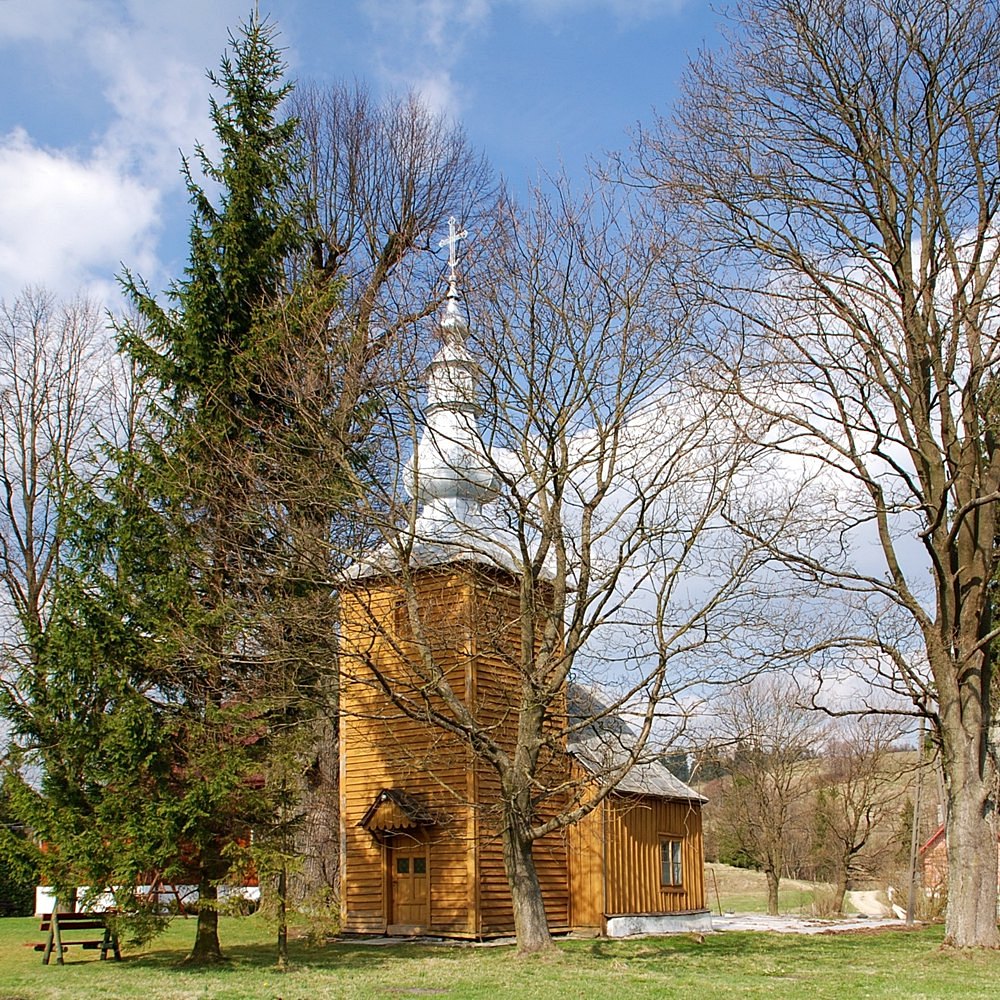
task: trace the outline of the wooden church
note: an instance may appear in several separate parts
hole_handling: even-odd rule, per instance
[[[422,510],[405,545],[388,544],[354,566],[341,590],[341,930],[361,935],[426,934],[474,939],[510,934],[514,927],[511,894],[505,874],[499,775],[447,720],[470,713],[502,742],[516,714],[521,682],[509,652],[523,642],[518,619],[518,574],[483,509],[496,487],[478,428],[477,367],[466,346],[468,328],[458,302],[454,225],[451,234],[451,281],[439,327],[442,344],[429,368],[425,429],[406,471],[407,488]],[[556,829],[534,842],[532,854],[552,932],[575,930],[613,935],[710,927],[705,888],[700,796],[657,762],[629,765],[627,726],[591,727],[572,743],[563,738],[540,765],[550,787],[585,788],[590,778],[625,760],[616,790],[576,824]],[[448,705],[427,691],[427,658],[446,680]],[[564,721],[573,710],[572,692],[564,692],[552,712]]]

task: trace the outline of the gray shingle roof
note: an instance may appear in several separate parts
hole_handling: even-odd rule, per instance
[[[664,764],[657,760],[641,760],[627,769],[616,787],[617,792],[655,796],[668,799],[707,802],[706,798],[672,774]],[[604,775],[626,765],[630,754],[627,735],[606,732],[601,734],[587,736],[569,744],[568,751],[589,773]]]

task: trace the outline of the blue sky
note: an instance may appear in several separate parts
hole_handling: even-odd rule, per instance
[[[179,156],[200,141],[211,147],[205,69],[217,67],[228,34],[251,10],[250,0],[0,0],[0,275],[0,297],[11,299],[25,284],[43,285],[66,297],[81,291],[113,302],[115,277],[123,262],[160,290],[183,268],[189,214],[179,173]],[[718,15],[702,0],[276,0],[259,5],[279,26],[291,77],[321,82],[360,78],[377,92],[417,89],[428,103],[461,121],[473,141],[518,191],[541,172],[581,173],[584,160],[627,145],[629,128],[669,108],[688,56],[704,44],[716,44]]]

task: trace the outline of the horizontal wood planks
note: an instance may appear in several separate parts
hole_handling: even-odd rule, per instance
[[[474,756],[461,738],[413,716],[427,709],[454,716],[445,699],[429,690],[438,669],[454,694],[503,748],[513,750],[523,681],[521,652],[522,632],[517,591],[510,578],[469,567],[423,570],[413,577],[416,620],[399,583],[388,579],[356,587],[342,594],[342,807],[344,848],[342,901],[344,930],[377,934],[393,923],[389,861],[393,832],[367,830],[357,825],[383,789],[400,789],[435,811],[437,822],[427,829],[430,872],[430,929],[443,933],[483,935],[511,932],[514,923],[503,859],[501,802],[498,772]],[[566,834],[559,830],[536,845],[534,853],[552,927],[568,927],[569,911]],[[567,764],[561,743],[543,753],[542,774],[558,786]],[[565,700],[559,697],[554,710],[564,718],[549,720],[548,730],[561,731],[565,714]],[[379,809],[379,826],[391,825],[393,811]],[[541,804],[540,816],[557,806]]]
[[[397,584],[358,588],[342,595],[342,707],[341,790],[344,844],[342,904],[344,930],[357,933],[383,933],[393,920],[388,866],[393,838],[412,834],[412,822],[396,831],[369,831],[358,824],[383,789],[402,789],[433,815],[435,821],[424,830],[428,843],[430,926],[443,932],[475,935],[475,916],[469,909],[467,858],[473,846],[473,821],[469,804],[473,789],[470,752],[459,738],[408,713],[388,697],[382,684],[390,684],[412,713],[445,708],[440,697],[428,695],[428,675],[421,660],[417,641],[428,642],[434,669],[440,669],[458,700],[467,699],[468,634],[467,621],[468,587],[453,573],[424,573],[415,581],[421,620],[414,631]]]
[[[514,752],[521,702],[526,698],[527,673],[538,664],[530,656],[522,657],[522,626],[520,600],[512,581],[499,574],[476,573],[472,598],[474,661],[472,700],[476,717],[507,752]],[[514,928],[511,896],[503,860],[501,793],[499,773],[482,760],[476,764],[476,793],[478,828],[480,934],[509,934]],[[553,743],[541,751],[533,792],[538,800],[538,820],[547,819],[562,808],[569,760],[565,752],[565,695],[555,697],[543,726]],[[569,928],[568,842],[565,831],[559,829],[534,843],[532,853],[551,929]],[[536,634],[536,649],[541,641]]]
[[[518,592],[512,579],[468,565],[422,570],[413,575],[416,619],[399,581],[371,581],[342,593],[341,654],[342,679],[341,810],[344,849],[342,895],[343,929],[357,933],[384,933],[394,921],[390,868],[394,838],[419,836],[427,842],[429,932],[480,937],[512,932],[513,916],[503,858],[501,781],[495,767],[473,755],[467,740],[426,720],[432,712],[455,719],[455,709],[434,685],[443,678],[450,693],[505,751],[512,751],[532,657],[521,657],[522,629]],[[575,827],[551,833],[534,845],[533,854],[552,928],[602,928],[605,915],[640,913],[658,914],[705,908],[705,896],[700,804],[635,796],[612,796]],[[538,795],[537,820],[552,816],[566,804],[571,768],[564,741],[567,702],[562,694],[548,707],[534,793]],[[679,887],[661,885],[661,839],[681,840],[683,880]],[[370,815],[371,830],[359,824],[383,789],[394,789],[419,802],[422,817],[415,823],[404,802],[380,807]]]

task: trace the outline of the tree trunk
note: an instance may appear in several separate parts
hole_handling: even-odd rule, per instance
[[[946,914],[945,943],[957,947],[999,948],[1000,942],[997,925],[997,887],[998,865],[995,805],[997,770],[987,739],[990,728],[990,682],[993,668],[989,654],[975,648],[982,617],[972,614],[978,607],[969,599],[964,629],[956,646],[969,651],[964,657],[948,657],[948,650],[929,648],[938,655],[931,659],[933,673],[938,686],[940,740],[947,801],[948,906]]]
[[[991,783],[980,778],[978,762],[965,761],[949,769],[952,773],[947,775],[948,815],[947,822],[948,902],[946,920],[946,943],[958,947],[999,948],[1000,942],[997,925],[997,886],[998,866],[997,843]],[[992,769],[987,766],[987,774],[992,775]]]
[[[844,908],[844,904],[847,888],[848,880],[846,866],[838,870],[835,877],[834,886],[833,911],[838,914],[843,914]]]
[[[282,865],[277,882],[277,937],[278,967],[281,972],[287,971],[289,967],[287,929],[287,865]]]
[[[221,950],[218,934],[218,911],[217,907],[218,895],[217,885],[208,880],[203,880],[199,885],[199,899],[195,946],[185,962],[197,965],[218,963],[225,960]]]
[[[300,863],[289,879],[289,898],[297,909],[308,912],[338,912],[340,860],[339,815],[339,745],[335,715],[336,703],[333,699],[332,711],[315,722],[315,755],[313,763],[304,778],[300,805],[304,820],[295,835],[295,849]]]
[[[546,951],[554,947],[549,929],[540,885],[532,854],[532,842],[525,836],[521,825],[516,817],[508,817],[503,836],[505,869],[511,893],[518,954],[524,955]]]
[[[779,912],[778,903],[779,873],[775,870],[768,868],[765,872],[767,888],[767,913],[773,916],[777,916]]]

